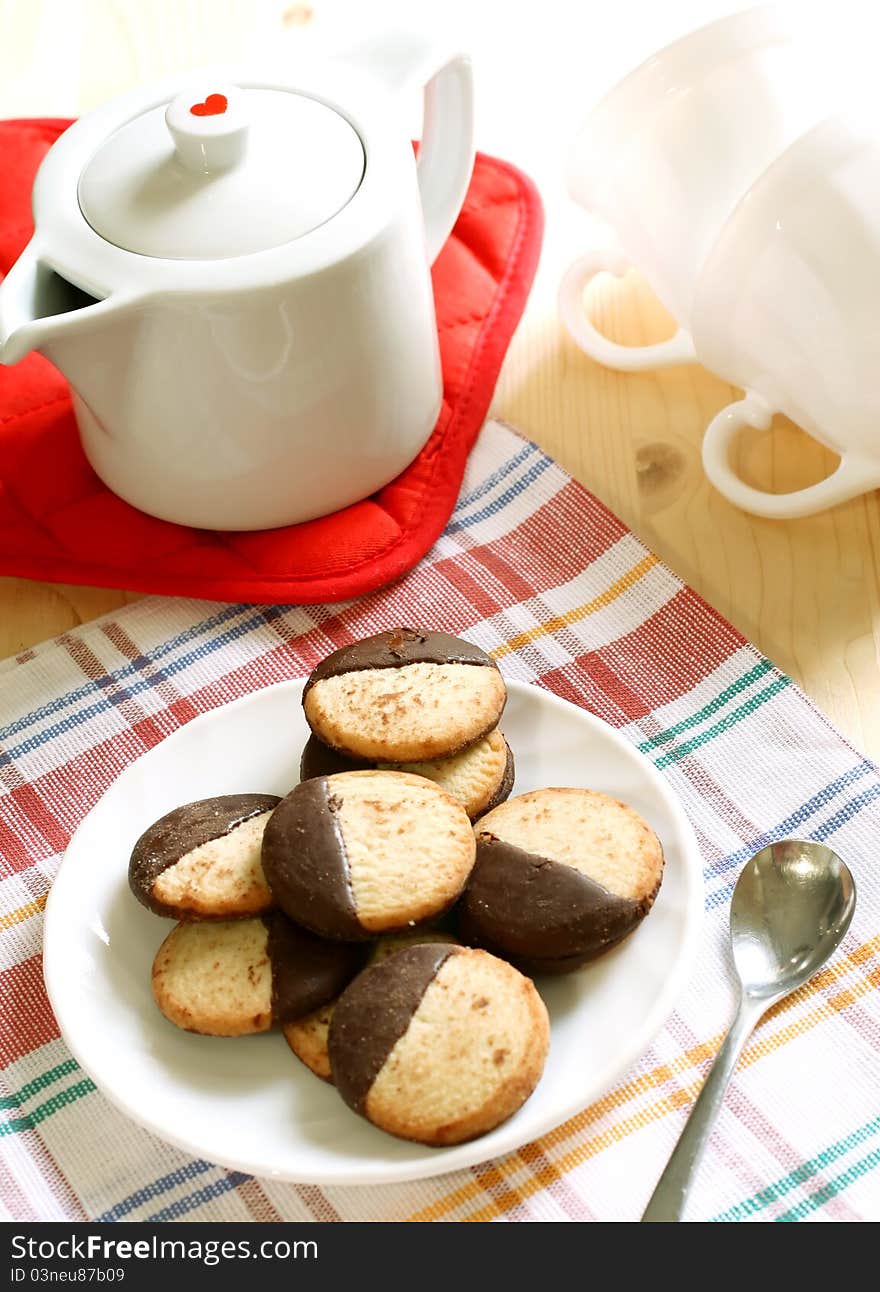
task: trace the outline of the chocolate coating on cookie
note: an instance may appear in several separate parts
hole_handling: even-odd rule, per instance
[[[336,1002],[330,1026],[328,1044],[331,1068],[336,1086],[345,1102],[362,1115],[367,1095],[394,1046],[407,1029],[428,987],[445,961],[456,952],[449,944],[426,943],[403,950],[360,974]]]
[[[327,778],[319,777],[302,782],[281,801],[267,823],[262,842],[262,864],[270,886],[279,906],[289,917],[326,937],[357,941],[370,936],[358,920],[349,881],[345,845],[337,817],[339,803],[330,791]]]
[[[571,866],[537,855],[486,833],[477,837],[477,861],[459,907],[459,933],[467,944],[478,945],[536,970],[551,971],[548,962],[557,961],[556,973],[576,968],[605,952],[633,931],[650,908],[651,900],[639,901],[618,896]]]
[[[306,743],[301,756],[300,769],[300,780],[304,781],[319,777],[323,777],[347,771],[368,769],[377,766],[374,761],[349,757],[329,747],[312,734]]]
[[[179,912],[157,900],[152,893],[156,878],[194,849],[226,835],[253,817],[273,809],[280,801],[279,796],[263,794],[236,794],[195,801],[174,809],[148,827],[135,844],[129,863],[129,886],[140,903],[158,915],[178,918]]]
[[[491,799],[483,809],[473,819],[478,819],[509,798],[514,785],[516,772],[514,755],[509,745],[505,740],[506,752],[506,762],[502,779]]]
[[[524,973],[533,978],[545,976],[561,976],[575,971],[587,965],[597,958],[598,952],[591,952],[575,956],[542,959],[526,957],[516,957],[515,962],[516,966]],[[610,951],[616,943],[612,943],[603,948],[602,955],[606,951]],[[494,953],[504,956],[501,951]],[[513,958],[506,957],[513,963]],[[487,946],[483,949],[489,950]]]
[[[272,971],[272,1019],[283,1024],[300,1018],[334,999],[345,987],[364,964],[368,950],[366,945],[332,941],[318,937],[299,927],[277,910],[262,918],[268,930],[267,949]]]
[[[447,633],[428,631],[423,632],[401,627],[360,640],[337,650],[316,666],[306,682],[304,696],[317,682],[343,674],[371,669],[396,668],[415,663],[448,664],[469,664],[497,669],[497,665],[487,653],[474,644]]]

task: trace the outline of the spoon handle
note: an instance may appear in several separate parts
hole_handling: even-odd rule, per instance
[[[738,1011],[723,1042],[666,1167],[657,1184],[642,1218],[643,1222],[677,1221],[681,1219],[699,1163],[744,1044],[767,1005],[756,1008],[756,1003],[741,999]]]

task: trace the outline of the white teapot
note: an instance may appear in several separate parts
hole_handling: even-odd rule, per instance
[[[0,361],[9,365],[38,349],[68,377],[84,451],[98,475],[117,494],[148,513],[182,524],[226,530],[269,528],[311,519],[368,496],[411,463],[428,438],[440,412],[442,387],[430,267],[452,228],[464,198],[473,163],[472,84],[468,59],[457,51],[441,51],[419,36],[400,36],[276,80],[248,74],[191,75],[131,92],[71,125],[46,155],[33,188],[35,235],[0,287]],[[401,95],[417,84],[426,86],[423,139],[416,162],[401,115]]]

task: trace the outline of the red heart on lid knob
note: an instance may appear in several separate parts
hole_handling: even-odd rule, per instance
[[[213,93],[208,95],[204,101],[191,105],[190,112],[196,116],[203,117],[223,114],[227,110],[228,102],[226,95]]]

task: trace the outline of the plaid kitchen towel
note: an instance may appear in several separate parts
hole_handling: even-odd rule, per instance
[[[0,665],[0,1002],[0,1107],[0,1194],[7,1217],[16,1219],[265,1220],[537,1220],[636,1219],[663,1167],[732,1011],[733,995],[726,952],[727,906],[734,881],[749,852],[774,838],[797,835],[828,841],[847,858],[860,885],[857,914],[840,952],[827,969],[768,1016],[750,1042],[716,1128],[689,1216],[723,1221],[880,1218],[880,880],[875,866],[880,820],[880,777],[793,685],[645,549],[621,523],[541,452],[499,424],[489,424],[477,444],[453,519],[427,559],[401,582],[355,603],[327,608],[267,607],[150,598]],[[500,1160],[425,1182],[359,1189],[298,1186],[245,1176],[190,1157],[137,1128],[107,1103],[64,1048],[43,991],[40,960],[42,908],[60,856],[74,828],[123,767],[192,717],[253,689],[308,672],[319,657],[342,642],[400,621],[454,629],[491,650],[510,676],[546,687],[600,715],[634,742],[668,778],[695,827],[705,864],[706,923],[700,961],[673,1017],[639,1064],[601,1099],[540,1140]]]

